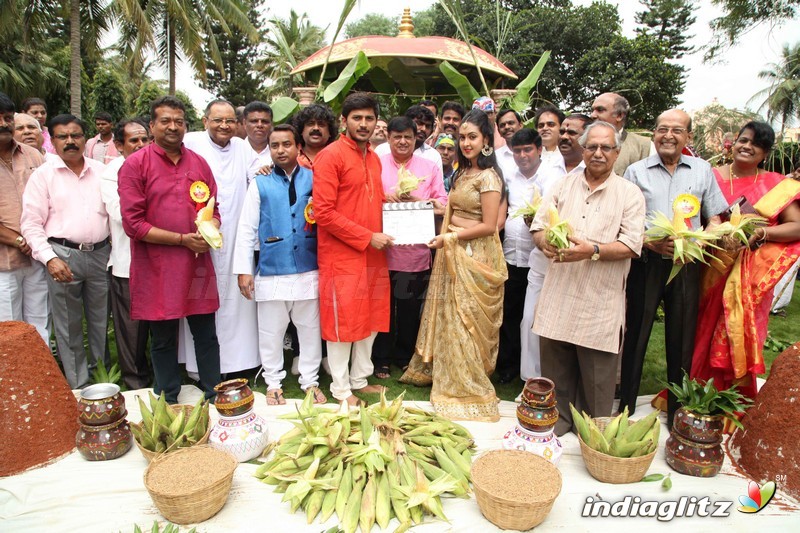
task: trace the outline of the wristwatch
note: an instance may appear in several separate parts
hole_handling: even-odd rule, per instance
[[[595,244],[594,246],[593,244],[594,251],[593,255],[591,257],[591,261],[598,261],[600,257],[600,251],[599,246]]]
[[[15,244],[17,248],[21,248],[24,244],[26,242],[24,237],[20,235],[15,239]]]

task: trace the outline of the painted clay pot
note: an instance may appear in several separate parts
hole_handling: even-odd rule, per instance
[[[557,465],[563,453],[563,446],[552,430],[545,433],[538,433],[527,430],[519,426],[515,426],[514,428],[507,432],[503,438],[503,448],[520,450],[530,452],[545,458],[553,464]]]
[[[712,416],[695,414],[681,407],[674,416],[672,430],[666,444],[665,450],[666,460],[670,467],[683,474],[699,477],[712,477],[718,474],[724,461],[724,453],[721,446],[724,421],[722,415]]]
[[[539,408],[549,408],[554,406],[556,402],[555,395],[555,384],[550,380],[543,377],[529,378],[525,384],[522,394],[522,399],[528,406]]]
[[[131,447],[133,442],[132,435],[127,420],[121,419],[106,425],[98,426],[81,425],[76,436],[76,445],[78,450],[85,459],[92,461],[112,460],[124,455]]]
[[[89,386],[82,390],[78,401],[79,409],[78,419],[81,424],[88,426],[105,426],[125,418],[127,414],[124,397],[121,393],[118,385],[110,383],[100,383]]]
[[[557,409],[555,405],[545,408],[541,408],[533,407],[524,402],[518,404],[516,412],[519,425],[523,428],[530,431],[541,433],[552,431],[559,417]]]
[[[239,416],[248,412],[253,408],[254,402],[253,392],[248,385],[248,381],[245,377],[226,381],[220,383],[214,388],[217,393],[215,400],[215,407],[220,416],[229,417],[234,417]]]
[[[221,416],[212,429],[207,442],[213,447],[229,453],[235,457],[240,463],[259,457],[268,443],[268,430],[266,421],[259,415],[252,410],[244,414],[233,417]]]

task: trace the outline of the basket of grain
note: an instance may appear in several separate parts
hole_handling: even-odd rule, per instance
[[[130,423],[134,437],[134,441],[137,447],[148,462],[165,453],[172,452],[184,447],[197,445],[206,444],[212,429],[207,413],[203,413],[204,421],[201,425],[206,428],[201,437],[194,443],[189,440],[174,444],[163,451],[157,452],[142,445],[140,431],[147,431],[143,423]],[[181,404],[167,406],[176,416],[183,410],[184,419],[188,419],[196,407],[191,405]],[[161,439],[166,439],[167,435],[163,433]],[[173,443],[176,435],[171,435]],[[163,441],[164,446],[166,447],[166,441]]]
[[[199,445],[188,448],[184,448],[155,458],[146,469],[144,475],[144,484],[160,513],[168,520],[177,524],[188,524],[202,522],[215,515],[224,505],[230,492],[233,476],[238,463],[232,455],[205,445]]]
[[[582,455],[586,468],[593,477],[601,482],[615,484],[623,484],[639,482],[643,478],[650,466],[656,453],[655,448],[651,453],[636,457],[618,457],[603,453],[592,448],[588,445],[578,436]],[[606,418],[595,418],[595,423],[601,432],[612,419]],[[628,421],[630,425],[634,421]]]
[[[489,521],[502,529],[528,530],[542,523],[549,513],[562,488],[562,479],[559,470],[547,460],[532,453],[516,450],[496,450],[485,453],[472,464],[471,477],[475,494],[480,510]]]

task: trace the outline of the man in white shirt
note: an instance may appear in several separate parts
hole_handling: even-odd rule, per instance
[[[513,175],[517,168],[509,143],[514,134],[522,128],[522,121],[520,115],[515,111],[511,109],[504,109],[497,113],[496,119],[498,131],[504,140],[504,144],[495,151],[497,162],[504,174],[503,178],[506,179],[506,175]]]
[[[435,120],[435,116],[427,107],[420,105],[413,105],[407,109],[405,116],[412,119],[417,127],[417,130],[414,154],[437,163],[442,170],[442,161],[441,156],[436,149],[425,142],[432,132],[434,127]],[[390,153],[390,148],[387,142],[375,148],[374,152],[380,157]]]
[[[593,122],[590,116],[582,114],[575,113],[566,118],[562,123],[559,132],[558,149],[561,155],[561,159],[562,167],[565,173],[570,173],[574,171],[579,171],[585,167],[585,163],[583,159],[583,147],[580,146],[579,140],[587,126]]]
[[[541,138],[537,132],[531,129],[521,129],[509,139],[514,164],[513,170],[504,171],[504,176],[508,189],[508,215],[504,229],[503,248],[509,274],[506,282],[504,294],[503,323],[500,329],[500,343],[497,364],[497,369],[501,382],[508,383],[515,379],[521,372],[521,361],[525,353],[521,348],[525,330],[520,328],[525,304],[525,297],[528,281],[530,256],[534,246],[525,218],[516,214],[519,209],[531,203],[536,193],[542,195],[562,174],[562,170],[541,164]]]
[[[242,119],[246,136],[246,140],[251,149],[247,172],[247,179],[248,185],[261,168],[273,164],[268,143],[268,139],[273,127],[273,112],[269,105],[260,101],[253,101],[244,106]]]
[[[130,314],[130,289],[129,285],[131,257],[130,240],[123,228],[118,190],[118,173],[127,157],[150,143],[150,132],[146,123],[141,119],[121,120],[114,128],[114,142],[121,155],[107,164],[101,176],[100,193],[108,213],[113,245],[109,261],[111,269],[109,290],[119,364],[124,384],[130,390],[150,387],[152,381],[146,354],[149,328],[146,321],[132,320]]]
[[[547,104],[537,109],[534,119],[534,123],[542,139],[542,163],[552,166],[563,166],[563,160],[558,148],[559,136],[559,129],[565,118],[564,113],[558,108],[551,104]]]
[[[236,232],[247,188],[247,168],[252,148],[246,140],[235,137],[236,119],[234,106],[225,100],[213,100],[206,108],[203,119],[206,131],[187,133],[184,138],[184,145],[204,158],[211,169],[218,189],[217,203],[219,207],[223,240],[222,248],[211,251],[220,301],[220,306],[216,313],[216,327],[220,350],[220,371],[224,374],[255,368],[259,365],[257,322],[257,310],[254,302],[243,298],[239,293],[237,276],[233,274],[232,263]],[[197,367],[194,355],[194,344],[185,318],[181,322],[182,340],[179,344],[179,353],[184,356],[188,371],[196,373]]]

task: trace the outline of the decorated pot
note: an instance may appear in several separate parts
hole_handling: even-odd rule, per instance
[[[131,432],[127,421],[124,418],[106,425],[98,426],[81,425],[76,436],[76,445],[78,450],[85,459],[92,461],[112,460],[124,455],[131,447],[133,442]]]
[[[516,412],[519,425],[528,430],[540,433],[551,431],[555,425],[559,417],[556,406],[539,408],[530,406],[525,402],[518,404]]]
[[[692,441],[702,443],[716,443],[721,440],[724,426],[724,418],[719,415],[715,416],[703,415],[697,414],[684,408],[679,408],[676,412],[673,419],[673,430],[678,432],[681,436]]]
[[[520,450],[530,452],[545,458],[553,464],[557,465],[563,453],[563,448],[561,443],[552,430],[545,433],[538,433],[527,430],[519,426],[515,426],[514,428],[507,432],[503,438],[503,448]]]
[[[217,393],[215,400],[215,407],[220,416],[229,417],[235,417],[247,413],[253,408],[254,402],[253,392],[248,385],[248,381],[245,377],[226,381],[218,384],[214,389]]]
[[[127,414],[124,397],[121,393],[118,385],[111,383],[98,383],[81,390],[78,402],[79,408],[78,418],[81,424],[89,426],[104,426],[125,418]]]
[[[222,416],[212,429],[207,442],[213,447],[227,452],[234,456],[241,463],[257,457],[262,453],[268,442],[268,430],[266,421],[252,410],[247,413],[233,417]]]
[[[522,394],[522,400],[528,405],[532,407],[545,408],[549,408],[554,406],[556,402],[555,395],[555,384],[550,380],[543,377],[529,378],[525,384]]]
[[[673,427],[665,447],[666,462],[675,470],[683,474],[699,477],[712,477],[718,475],[724,460],[724,453],[721,446],[724,420],[721,415],[715,416],[699,415],[681,408],[674,414]]]

